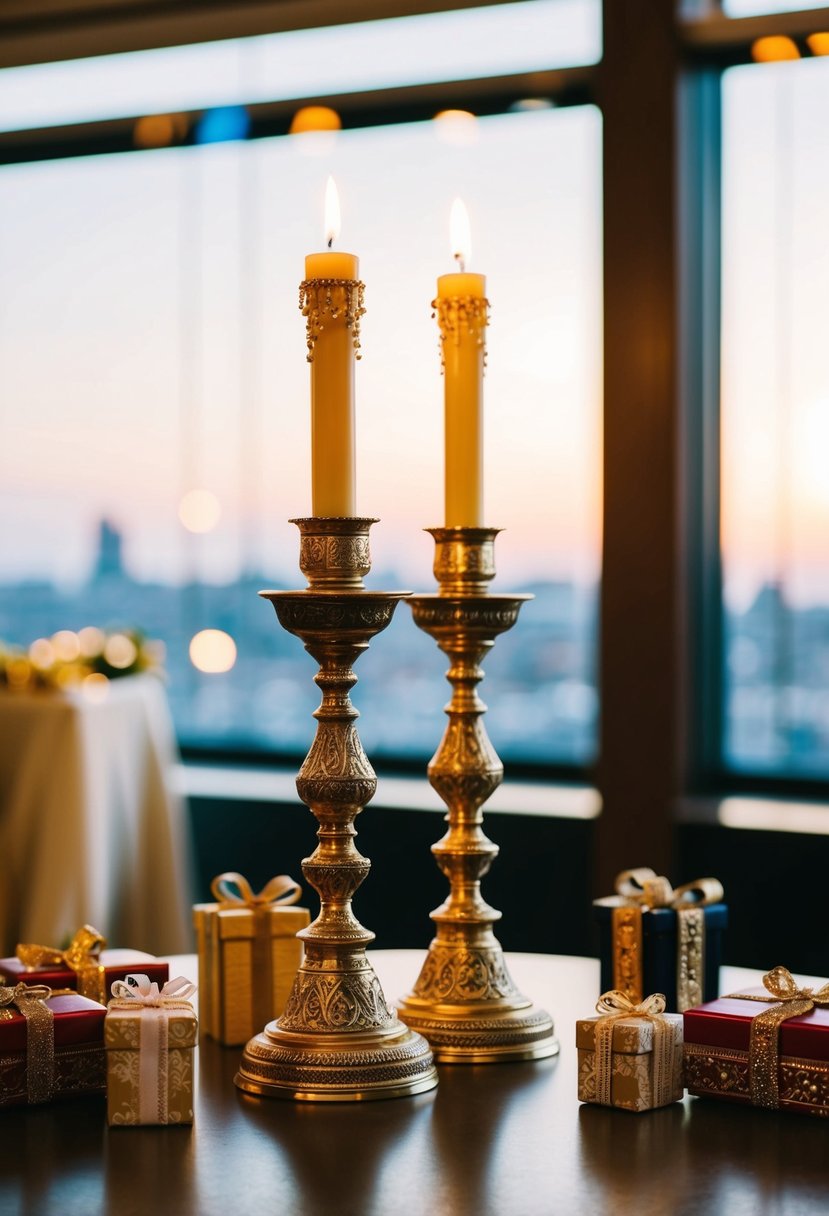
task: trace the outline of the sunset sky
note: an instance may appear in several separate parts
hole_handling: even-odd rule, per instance
[[[359,254],[367,301],[358,384],[358,510],[384,520],[376,530],[375,563],[426,577],[431,543],[419,530],[442,519],[442,396],[436,323],[429,316],[437,275],[452,269],[447,218],[455,194],[467,199],[473,228],[472,268],[486,274],[492,310],[486,395],[486,499],[488,520],[510,530],[501,545],[501,567],[528,576],[594,578],[598,567],[600,359],[600,124],[595,109],[499,116],[477,123],[466,146],[431,123],[347,133],[321,156],[310,156],[291,138],[7,168],[0,177],[5,220],[1,274],[11,301],[0,326],[6,443],[1,456],[5,517],[16,521],[4,545],[5,575],[51,571],[69,579],[88,565],[94,520],[108,514],[126,528],[131,568],[143,577],[179,578],[184,570],[176,511],[183,490],[197,484],[214,490],[224,507],[222,523],[200,546],[200,572],[212,578],[232,578],[244,563],[280,573],[293,569],[295,542],[284,520],[310,511],[309,402],[304,326],[296,304],[304,254],[323,244],[323,190],[329,170],[339,183],[343,213],[342,247]]]
[[[382,517],[373,542],[375,563],[421,585],[429,578],[432,542],[419,531],[442,520],[442,394],[435,323],[429,315],[437,275],[451,269],[447,216],[456,194],[467,201],[473,229],[472,269],[486,274],[492,309],[486,389],[486,517],[508,531],[499,541],[499,570],[504,577],[594,579],[599,574],[601,497],[601,119],[595,108],[584,107],[491,117],[459,130],[434,122],[350,132],[315,147],[294,137],[6,167],[0,170],[0,374],[2,581],[29,575],[77,581],[89,571],[97,519],[107,515],[124,528],[129,567],[139,578],[231,580],[245,567],[292,579],[297,545],[286,518],[310,511],[308,370],[297,293],[305,253],[321,248],[324,184],[329,171],[338,181],[343,206],[342,248],[358,253],[368,293],[358,391],[358,510]],[[723,529],[727,593],[745,603],[764,579],[782,577],[796,602],[828,602],[829,451],[829,293],[828,64],[813,62],[731,69],[724,84]],[[196,487],[211,489],[223,508],[218,528],[203,538],[185,534],[176,516],[183,492]],[[562,4],[582,23],[596,5]],[[254,73],[244,87],[265,88]]]

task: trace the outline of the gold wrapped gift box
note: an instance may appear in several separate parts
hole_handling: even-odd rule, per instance
[[[109,1126],[128,1126],[162,1124],[193,1124],[193,1050],[198,1037],[198,1019],[188,1000],[162,999],[159,1004],[145,1005],[138,1000],[113,1000],[109,1005],[104,1025],[104,1038],[107,1062],[107,1106]]]
[[[579,1020],[576,1027],[576,1044],[578,1051],[578,1098],[581,1102],[601,1104],[636,1112],[652,1109],[683,1099],[682,1059],[683,1040],[681,1015],[669,1014],[620,1016],[620,1011],[609,1016]],[[604,1059],[597,1041],[599,1028],[603,1022],[608,1036],[609,1051]]]
[[[270,1021],[282,1014],[303,956],[302,944],[295,934],[310,924],[309,910],[289,904],[300,896],[300,889],[291,879],[273,879],[258,896],[253,896],[247,882],[238,874],[218,876],[212,887],[220,902],[194,905],[193,914],[199,956],[200,1019],[203,1032],[226,1046],[244,1045]],[[230,881],[242,891],[242,898],[228,899]]]

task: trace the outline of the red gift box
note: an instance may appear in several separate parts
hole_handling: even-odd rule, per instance
[[[686,1087],[691,1094],[718,1098],[748,1104],[771,1106],[773,1102],[760,1100],[756,1091],[752,1096],[752,1067],[750,1059],[751,1030],[753,1021],[765,1012],[783,1008],[785,1003],[770,998],[768,989],[760,987],[741,990],[746,996],[764,998],[760,1000],[742,999],[735,993],[684,1012],[684,1070]],[[777,1084],[779,1109],[789,1109],[820,1116],[829,1116],[829,1007],[814,1007],[810,1011],[782,1020],[777,1031]]]
[[[58,1098],[89,1094],[104,1093],[106,1088],[106,1062],[103,1041],[103,1030],[106,1011],[104,1006],[76,993],[50,997],[44,1002],[52,1013],[52,1031],[54,1035],[54,1070],[50,1096]],[[6,1018],[0,1018],[0,1107],[27,1103],[29,1099],[28,1074],[28,1045],[31,1031],[26,1018],[13,1006],[5,1006]]]
[[[139,951],[127,949],[104,949],[96,960],[103,970],[89,968],[82,981],[82,990],[85,996],[105,1004],[111,995],[111,984],[117,980],[124,980],[128,974],[137,972],[148,975],[151,981],[158,982],[160,988],[169,978],[169,965],[165,962],[159,962],[155,956]],[[77,991],[79,974],[67,965],[59,966],[53,964],[29,970],[17,957],[0,959],[0,976],[6,976],[6,983],[43,984],[55,989],[70,988]]]

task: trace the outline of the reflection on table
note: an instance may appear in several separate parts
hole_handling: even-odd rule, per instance
[[[189,948],[189,856],[182,802],[170,787],[175,741],[164,688],[155,677],[144,675],[112,681],[94,699],[80,691],[0,692],[0,854],[3,880],[0,884],[0,950],[10,954],[19,940],[56,945],[87,921],[103,932],[111,944],[163,953]]]
[[[441,1067],[439,1089],[419,1097],[359,1104],[308,1104],[245,1097],[232,1085],[241,1050],[204,1041],[198,1051],[194,1128],[106,1129],[103,1101],[5,1112],[2,1130],[7,1164],[0,1179],[11,1195],[11,1210],[39,1216],[72,1209],[93,1216],[100,1212],[139,1213],[153,1202],[159,1211],[206,1216],[274,1212],[311,1216],[710,1216],[824,1216],[829,1207],[825,1125],[819,1120],[696,1099],[642,1115],[579,1105],[576,1096],[575,1019],[590,1014],[598,994],[598,965],[594,960],[515,954],[507,959],[518,985],[555,1015],[562,1046],[559,1058],[535,1063]],[[376,951],[371,956],[390,1000],[412,985],[423,957],[418,951]],[[724,968],[722,985],[725,992],[757,980],[753,973]],[[194,975],[194,958],[173,960],[171,974]]]

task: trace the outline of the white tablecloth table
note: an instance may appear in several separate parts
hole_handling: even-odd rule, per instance
[[[170,784],[177,752],[165,691],[155,676],[143,675],[111,681],[102,698],[92,699],[81,691],[24,693],[0,692],[0,952],[10,955],[18,941],[56,945],[86,922],[105,934],[110,945],[166,953],[191,949],[189,840],[182,803]]]

